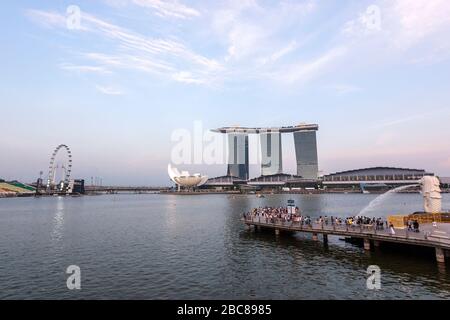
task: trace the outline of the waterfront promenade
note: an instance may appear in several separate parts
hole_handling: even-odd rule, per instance
[[[370,250],[374,247],[378,247],[384,242],[395,243],[435,248],[436,254],[436,261],[439,263],[445,263],[445,258],[450,256],[450,224],[439,224],[437,228],[433,227],[432,224],[421,224],[419,232],[410,231],[406,229],[396,229],[393,235],[389,229],[379,230],[372,225],[341,225],[312,222],[309,225],[277,218],[269,219],[262,217],[249,215],[241,219],[249,228],[253,227],[255,230],[264,229],[270,229],[274,231],[277,236],[284,232],[300,232],[312,234],[313,240],[318,241],[319,239],[318,234],[322,235],[323,242],[327,244],[329,235],[342,236],[348,238],[355,238],[364,240],[364,250]]]

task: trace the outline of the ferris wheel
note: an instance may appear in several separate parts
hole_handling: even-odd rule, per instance
[[[72,167],[72,156],[70,148],[66,145],[62,144],[58,146],[53,152],[50,160],[48,177],[47,184],[47,189],[52,189],[56,187],[61,190],[64,190],[69,184]],[[66,157],[63,165],[58,164],[55,160],[60,150],[66,150]],[[60,182],[55,181],[56,177],[56,171],[59,167],[64,170],[63,180]]]

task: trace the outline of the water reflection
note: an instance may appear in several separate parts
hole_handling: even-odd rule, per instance
[[[180,196],[158,195],[118,195],[77,198],[49,198],[0,201],[0,251],[5,258],[1,260],[2,279],[9,279],[2,283],[0,298],[60,298],[69,295],[58,275],[72,260],[82,264],[87,284],[75,298],[90,299],[200,299],[204,298],[219,299],[347,299],[450,298],[450,282],[448,269],[443,269],[436,264],[433,250],[424,253],[402,252],[383,247],[367,255],[360,246],[340,241],[338,237],[329,237],[328,249],[321,241],[312,241],[310,235],[295,234],[290,236],[280,235],[277,239],[273,232],[246,232],[241,220],[242,213],[258,206],[275,206],[286,205],[288,199],[294,199],[303,212],[313,217],[324,215],[346,216],[356,214],[376,196],[362,195],[268,195],[264,198],[258,198],[254,195],[229,197],[225,195]],[[399,203],[408,210],[421,204],[420,196],[396,195],[379,210],[394,212]],[[382,291],[374,292],[366,290],[366,270],[369,265],[379,265],[382,271]],[[44,271],[49,271],[39,278],[39,290],[31,291],[27,289],[32,276]],[[450,195],[444,195],[443,207],[450,208]]]
[[[169,230],[169,233],[174,233],[176,226],[176,222],[177,214],[176,216],[177,210],[177,205],[176,196],[171,195],[167,195],[165,200],[166,206],[165,215],[165,219],[166,225]]]
[[[228,206],[229,214],[226,225],[228,237],[225,238],[226,256],[226,273],[234,274],[238,279],[226,275],[227,281],[236,285],[240,281],[254,292],[260,292],[267,289],[248,283],[248,279],[261,284],[275,276],[266,271],[293,275],[292,272],[301,272],[301,276],[292,277],[301,279],[302,291],[313,292],[309,297],[322,298],[326,297],[371,298],[389,298],[416,297],[422,293],[424,298],[431,292],[441,298],[450,298],[450,280],[445,270],[437,270],[433,249],[417,253],[415,249],[401,252],[378,248],[375,252],[365,251],[362,247],[342,241],[337,237],[330,236],[328,244],[324,246],[322,241],[312,241],[311,236],[305,234],[283,235],[277,238],[272,230],[264,232],[247,231],[238,221],[242,212],[249,211],[252,207],[286,205],[288,199],[294,199],[304,214],[316,217],[323,215],[344,217],[356,214],[376,196],[372,195],[290,195],[269,195],[261,199],[251,196],[230,199]],[[380,293],[373,293],[365,290],[365,272],[369,265],[379,265],[385,277],[385,291]],[[420,197],[408,195],[393,196],[396,203],[405,206],[406,201],[412,209],[420,203]],[[288,282],[284,287],[285,296],[299,297],[297,288]],[[337,286],[329,292],[317,292],[317,288],[323,288],[328,286]],[[342,286],[342,282],[346,282],[346,293],[336,293]],[[382,213],[391,210],[389,204],[380,207]],[[347,282],[346,276],[354,280],[357,284]],[[236,238],[236,228],[241,230]],[[267,296],[273,298],[272,292]]]
[[[260,242],[259,246],[266,246],[282,255],[288,254],[296,261],[302,261],[304,269],[316,261],[323,261],[321,273],[334,273],[341,268],[357,270],[359,273],[370,265],[378,265],[390,278],[394,278],[399,284],[404,283],[408,285],[401,291],[405,293],[412,289],[408,286],[420,283],[432,291],[437,292],[450,299],[450,279],[448,275],[449,265],[435,264],[434,249],[430,248],[417,251],[415,247],[401,249],[397,248],[384,248],[371,252],[366,251],[360,246],[342,241],[337,236],[330,236],[328,245],[324,246],[323,241],[313,241],[309,235],[298,233],[292,235],[286,234],[280,237],[276,237],[272,230],[258,231],[253,230],[242,230],[239,237],[244,241],[251,242],[256,241]],[[256,255],[256,251],[250,250],[244,253],[247,260]]]
[[[53,220],[52,219],[53,224],[51,236],[52,242],[57,243],[61,241],[63,237],[64,217],[64,211],[65,207],[64,198],[62,197],[57,197],[56,202],[56,208],[55,208]]]

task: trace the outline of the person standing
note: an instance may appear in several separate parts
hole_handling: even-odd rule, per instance
[[[391,222],[389,226],[390,232],[391,235],[395,235],[396,233],[394,227],[394,226]]]
[[[414,232],[418,232],[416,233],[420,232],[419,229],[419,222],[416,220],[413,222]]]

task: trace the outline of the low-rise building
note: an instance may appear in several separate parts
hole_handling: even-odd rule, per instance
[[[363,190],[372,188],[385,189],[418,183],[423,176],[434,176],[434,174],[421,169],[398,168],[392,167],[372,167],[370,168],[358,169],[333,173],[323,176],[322,184],[324,188],[336,189],[340,188],[349,189],[354,189],[358,188]]]

